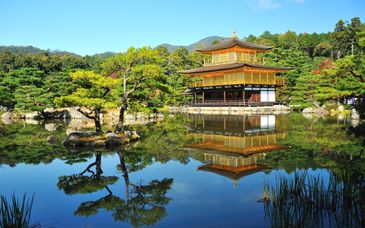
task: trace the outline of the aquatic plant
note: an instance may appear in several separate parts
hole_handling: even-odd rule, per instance
[[[276,181],[274,185],[269,185],[266,181],[264,184],[264,192],[269,192],[268,198],[263,200],[264,204],[265,217],[269,219],[272,227],[325,227],[334,225],[338,227],[363,227],[365,223],[364,212],[365,214],[365,207],[363,204],[365,197],[364,176],[354,176],[347,173],[342,173],[339,177],[331,174],[327,184],[325,180],[319,176],[311,176],[306,172],[296,171],[293,176],[277,176]]]
[[[0,227],[5,228],[29,228],[29,227],[33,228],[40,227],[39,223],[35,224],[31,224],[30,219],[33,205],[34,195],[28,199],[25,193],[20,201],[19,201],[14,193],[9,201],[5,196],[1,195],[0,198]]]

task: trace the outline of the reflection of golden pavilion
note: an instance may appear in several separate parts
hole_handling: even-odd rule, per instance
[[[277,122],[275,115],[259,115],[257,116],[193,116],[194,120],[194,125],[191,129],[191,134],[195,141],[185,147],[200,149],[204,151],[204,160],[206,164],[199,167],[198,170],[207,171],[215,173],[233,180],[235,186],[240,178],[250,175],[257,172],[267,170],[267,167],[258,165],[258,161],[264,159],[268,151],[288,148],[277,144],[277,140],[285,138],[285,133],[280,130],[279,122]]]
[[[276,144],[277,139],[284,138],[286,133],[272,133],[258,134],[247,136],[236,136],[218,135],[214,135],[202,133],[193,133],[193,137],[196,139],[200,139],[203,141],[187,145],[187,147],[214,150],[231,153],[245,155],[256,154],[254,153],[287,148]]]

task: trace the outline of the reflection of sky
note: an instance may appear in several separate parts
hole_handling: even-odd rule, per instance
[[[174,178],[172,189],[166,194],[173,199],[167,206],[167,216],[157,223],[158,226],[169,227],[204,226],[215,227],[239,225],[260,227],[269,225],[264,220],[263,204],[257,202],[263,194],[263,184],[265,179],[274,184],[274,178],[280,174],[285,174],[285,171],[273,171],[267,174],[260,172],[244,177],[238,181],[237,187],[233,188],[233,183],[230,179],[208,172],[196,170],[201,163],[192,159],[188,164],[184,165],[176,161],[170,161],[164,164],[155,163],[138,172],[129,173],[130,181],[136,184],[141,183],[147,183],[153,179]],[[14,169],[5,165],[0,174],[1,194],[9,196],[14,192],[19,196],[25,192],[35,195],[33,218],[45,225],[49,224],[61,227],[115,227],[128,224],[121,222],[115,222],[112,217],[112,213],[101,209],[98,215],[87,217],[73,216],[74,212],[82,202],[98,199],[108,194],[104,189],[94,193],[87,194],[67,195],[62,191],[58,190],[57,183],[59,176],[76,174],[84,170],[89,163],[93,162],[94,158],[87,162],[68,165],[58,159],[49,164],[31,165],[18,164]],[[116,168],[119,162],[119,158],[116,154],[102,157],[103,176],[119,176],[119,180],[116,184],[109,186],[114,195],[125,199],[124,180],[120,172]],[[309,170],[309,174],[320,175],[328,180],[328,172],[324,170]]]

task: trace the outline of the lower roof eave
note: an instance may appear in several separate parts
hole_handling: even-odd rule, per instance
[[[255,64],[245,63],[231,63],[229,64],[225,64],[209,66],[205,66],[198,68],[188,70],[180,71],[178,72],[180,73],[194,76],[197,75],[207,73],[218,72],[222,72],[230,70],[240,69],[240,68],[264,70],[270,70],[278,72],[285,72],[295,68],[287,67],[283,67],[271,66]]]

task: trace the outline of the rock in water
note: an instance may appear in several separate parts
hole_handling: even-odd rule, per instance
[[[107,138],[117,137],[117,135],[113,132],[108,132],[105,134]]]
[[[53,123],[48,123],[44,125],[45,129],[45,130],[50,131],[55,131],[57,129],[57,125]]]
[[[316,108],[313,113],[319,116],[324,116],[329,114],[329,113],[325,108],[321,107],[317,108]]]
[[[350,117],[352,118],[350,119],[356,120],[360,119],[360,115],[358,113],[355,109],[352,109]]]
[[[42,113],[44,119],[71,119],[71,116],[68,110],[61,110],[46,108]]]
[[[340,112],[341,113],[345,110],[343,105],[339,105],[337,109],[339,113]]]
[[[51,135],[52,136],[48,136],[47,141],[49,144],[55,144],[57,141],[55,136]]]
[[[126,131],[124,133],[119,135],[112,132],[108,132],[104,134],[100,135],[99,135],[94,132],[73,132],[68,135],[64,142],[64,145],[68,147],[112,147],[121,145],[125,144],[129,142],[136,141],[139,137],[139,136],[136,132]]]
[[[304,114],[313,113],[313,108],[311,107],[306,107],[308,108],[304,108],[302,112]]]
[[[25,113],[25,119],[43,119],[43,117],[39,112],[35,111],[33,112]]]
[[[157,114],[157,118],[160,119],[164,119],[164,115],[162,113],[158,113],[160,114]]]
[[[6,112],[2,114],[1,117],[2,122],[6,124],[10,124],[14,121],[12,121],[12,116],[11,112]]]

